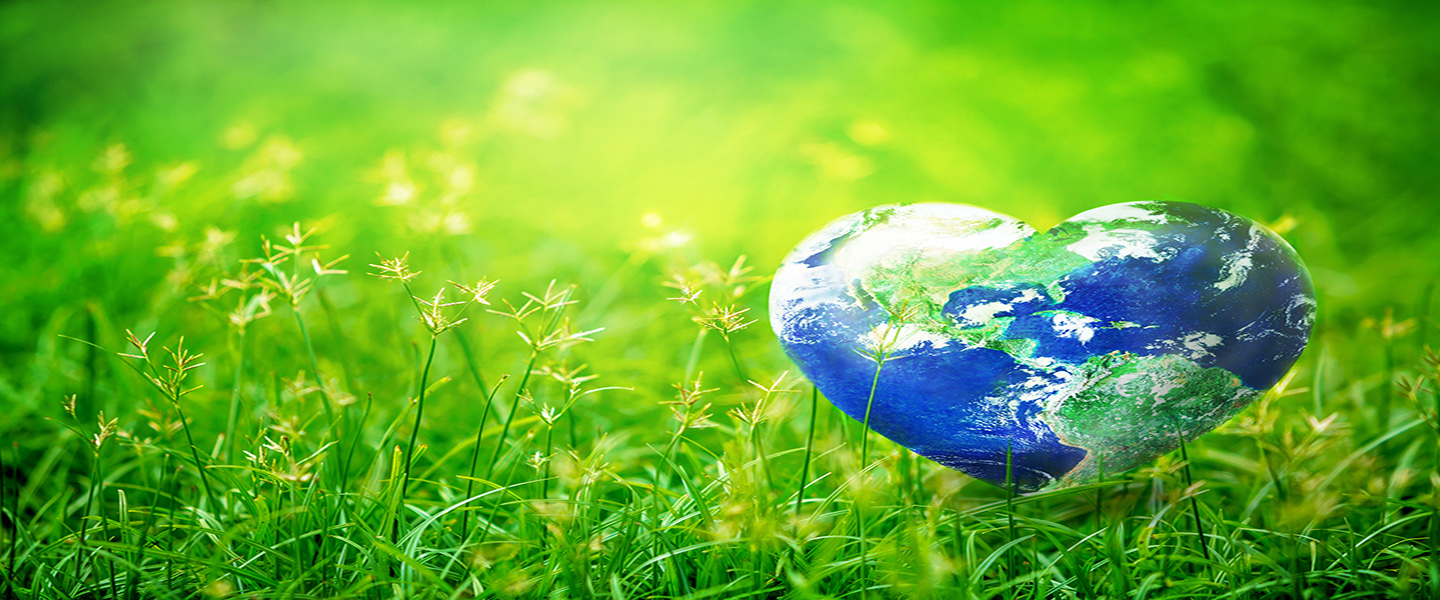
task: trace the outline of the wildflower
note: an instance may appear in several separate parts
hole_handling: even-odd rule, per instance
[[[212,278],[207,286],[199,287],[200,295],[194,296],[187,299],[191,302],[199,302],[219,299],[224,293],[229,291],[229,288],[221,289],[218,278]]]
[[[703,315],[691,318],[697,323],[709,329],[717,331],[728,340],[731,334],[744,329],[758,321],[753,319],[745,320],[744,315],[749,309],[738,309],[733,305],[723,306],[715,304]]]
[[[1387,307],[1382,318],[1378,319],[1368,317],[1362,320],[1361,327],[1368,329],[1376,329],[1384,340],[1389,341],[1406,336],[1416,328],[1417,322],[1415,318],[1404,319],[1399,321],[1395,320],[1393,307]]]
[[[371,264],[370,266],[377,269],[381,272],[372,275],[382,279],[388,279],[406,282],[420,274],[420,271],[412,271],[407,263],[408,255],[407,251],[404,255],[390,259],[386,259],[381,256],[379,264]]]
[[[294,399],[300,399],[307,395],[317,391],[322,391],[321,386],[317,384],[313,384],[307,381],[307,376],[305,370],[299,370],[294,378],[282,378],[283,389]]]
[[[168,438],[172,435],[181,431],[185,424],[176,419],[172,419],[168,413],[162,413],[157,410],[142,408],[138,408],[137,413],[146,419],[148,424],[156,433]]]
[[[282,237],[290,246],[279,245],[262,235],[262,248],[263,258],[247,259],[241,263],[258,265],[263,271],[262,283],[293,306],[297,306],[301,300],[312,289],[318,277],[348,273],[335,267],[350,256],[345,255],[327,263],[318,258],[318,252],[329,247],[324,245],[306,245],[307,241],[317,232],[318,226],[302,232],[299,223],[294,222],[291,231]],[[298,267],[307,254],[310,259],[310,265],[315,273],[315,277],[302,277]],[[293,259],[295,268],[288,272],[280,268]]]
[[[562,319],[559,326],[554,328],[545,335],[537,340],[533,340],[523,332],[516,332],[526,343],[532,345],[538,352],[553,348],[564,349],[585,342],[594,342],[590,335],[602,331],[604,328],[596,328],[591,330],[578,332],[573,331],[573,325],[570,319],[567,317]]]
[[[149,342],[155,335],[153,332],[142,341],[131,330],[126,329],[127,338],[129,343],[139,351],[139,355],[121,353],[120,356],[141,359],[148,362],[149,359],[147,347]]]
[[[497,285],[498,281],[494,282],[482,279],[472,286],[468,286],[452,281],[449,282],[463,293],[470,297],[470,302],[488,305],[491,303],[485,298],[493,289]]]
[[[740,255],[728,270],[717,273],[720,286],[728,290],[730,297],[737,299],[742,296],[749,290],[748,284],[764,280],[764,277],[748,275],[753,271],[753,267],[744,265],[747,259],[746,255]]]
[[[420,307],[420,316],[418,317],[434,337],[468,320],[464,318],[453,319],[445,314],[445,308],[468,303],[458,301],[452,302],[445,302],[443,298],[445,289],[441,288],[430,301],[414,298]]]
[[[855,352],[877,364],[881,364],[896,357],[895,355],[901,348],[906,338],[914,334],[915,330],[907,330],[906,325],[913,322],[919,316],[920,308],[918,304],[903,303],[891,310],[889,318],[885,324],[872,330],[861,339],[864,348],[855,348]]]
[[[788,375],[788,371],[784,371],[768,386],[752,380],[751,384],[763,392],[763,396],[752,406],[748,409],[743,407],[732,409],[729,413],[736,419],[753,427],[757,426],[764,421],[770,418],[772,408],[770,401],[774,395],[795,393],[799,390],[782,388],[785,379]]]
[[[713,404],[707,403],[697,408],[703,396],[719,388],[702,388],[703,372],[700,372],[689,387],[679,383],[673,385],[677,390],[677,400],[661,403],[670,406],[672,412],[680,424],[677,435],[682,434],[687,430],[714,427],[718,425],[709,420],[713,416],[708,412]]]
[[[345,274],[349,271],[333,268],[339,263],[349,257],[343,255],[342,257],[328,263],[322,265],[318,258],[311,258],[311,265],[317,276]]]
[[[589,336],[604,330],[600,328],[576,332],[570,319],[561,316],[567,306],[578,303],[572,297],[575,287],[571,286],[556,290],[556,282],[552,280],[541,297],[528,293],[521,293],[527,300],[517,307],[505,299],[506,311],[494,310],[489,311],[515,320],[519,326],[518,335],[536,353],[550,349],[565,349],[580,343],[594,341]],[[538,313],[543,314],[538,327],[531,327],[530,318]]]
[[[560,364],[547,364],[533,371],[532,374],[549,377],[569,388],[577,388],[585,382],[598,378],[598,374],[580,375],[584,370],[588,368],[588,364],[583,364],[573,369],[567,369],[566,364],[563,360]]]
[[[118,419],[106,420],[102,410],[98,415],[98,422],[99,428],[93,439],[93,444],[98,451],[107,439],[115,435],[118,429]]]
[[[703,285],[703,281],[698,280],[686,277],[683,273],[677,272],[673,272],[671,281],[661,284],[667,287],[674,288],[680,292],[679,296],[666,299],[685,304],[698,305],[698,299],[704,291]]]

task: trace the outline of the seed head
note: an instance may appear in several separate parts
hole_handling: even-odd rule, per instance
[[[408,255],[407,251],[404,255],[390,259],[386,259],[376,253],[380,258],[380,263],[369,265],[381,271],[378,273],[371,274],[382,279],[389,279],[405,282],[420,274],[420,271],[412,271],[407,263]]]
[[[747,320],[744,315],[749,309],[739,309],[734,305],[722,306],[714,303],[709,310],[703,315],[693,317],[694,321],[705,327],[719,332],[728,339],[730,334],[744,329],[757,321],[752,319]]]
[[[98,415],[98,430],[93,439],[93,444],[97,451],[101,448],[107,439],[115,435],[118,428],[118,419],[106,420],[102,410]]]
[[[449,282],[465,295],[469,297],[469,301],[489,306],[490,304],[486,297],[493,289],[497,285],[498,281],[490,281],[482,279],[472,286],[469,286],[452,281]]]
[[[445,314],[445,309],[452,306],[467,304],[463,302],[445,302],[443,296],[445,289],[441,288],[431,300],[424,300],[417,297],[413,297],[420,307],[420,314],[419,318],[432,335],[438,335],[464,322],[465,318],[454,320],[449,316]]]

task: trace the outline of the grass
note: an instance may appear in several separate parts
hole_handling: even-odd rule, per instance
[[[229,292],[199,296],[196,303],[237,302],[240,317],[211,332],[205,368],[193,338],[127,334],[128,348],[109,348],[111,368],[82,370],[77,386],[98,390],[93,406],[131,405],[116,419],[79,413],[77,397],[34,408],[5,454],[3,594],[13,598],[381,597],[647,597],[1326,598],[1421,597],[1439,587],[1436,558],[1440,359],[1431,353],[1415,365],[1379,364],[1398,373],[1391,422],[1355,422],[1348,395],[1390,395],[1362,373],[1359,381],[1324,381],[1312,358],[1235,422],[1147,468],[1080,487],[1021,497],[979,484],[849,425],[806,384],[783,373],[767,384],[741,381],[739,373],[780,369],[772,355],[732,350],[748,336],[761,337],[731,307],[701,310],[693,298],[714,294],[742,304],[756,282],[745,270],[702,263],[675,277],[680,303],[640,277],[618,284],[727,338],[726,348],[690,343],[692,328],[675,330],[670,345],[701,353],[670,364],[674,378],[685,376],[686,362],[731,366],[731,377],[675,385],[667,419],[661,402],[625,413],[615,406],[666,392],[595,384],[602,377],[576,362],[603,351],[604,331],[574,327],[584,291],[552,282],[542,292],[511,292],[498,309],[461,318],[459,313],[506,290],[484,280],[476,286],[452,285],[466,300],[418,299],[408,285],[419,276],[402,258],[381,261],[373,274],[404,283],[400,302],[415,311],[412,343],[395,349],[416,372],[410,380],[368,373],[361,365],[385,362],[343,329],[320,352],[303,323],[324,308],[308,300],[332,279],[365,277],[315,259],[311,274],[279,268],[323,250],[296,226],[290,246],[241,263]],[[423,402],[446,397],[479,405],[475,420],[445,418]],[[510,330],[520,343],[491,342],[483,353],[453,335],[485,321],[484,338]],[[340,337],[352,341],[354,390],[335,376]],[[287,329],[264,305],[271,300],[291,304],[299,325]],[[587,425],[607,416],[628,419],[628,429]],[[247,361],[245,339],[265,339],[259,355]],[[352,305],[353,316],[394,310]],[[1391,316],[1385,341],[1402,342]],[[92,346],[66,336],[72,354]],[[657,267],[674,257],[648,256]]]
[[[1436,203],[1433,12],[1402,3],[1177,4],[1139,9],[1108,3],[947,3],[526,6],[441,1],[403,9],[376,1],[224,6],[105,2],[85,11],[21,0],[0,12],[0,469],[0,600],[267,598],[1311,598],[1440,598],[1440,361],[1435,355]],[[1143,468],[1074,488],[1024,496],[978,482],[903,450],[838,411],[796,373],[763,323],[768,274],[800,236],[838,215],[889,201],[972,202],[1046,226],[1101,203],[1174,197],[1230,209],[1265,222],[1289,238],[1314,271],[1321,310],[1311,346],[1282,384],[1231,422]]]

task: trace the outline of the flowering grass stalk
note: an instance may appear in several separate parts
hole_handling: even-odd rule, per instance
[[[495,396],[499,389],[509,377],[508,373],[502,376],[495,386],[486,394],[486,403],[478,426],[476,430],[476,438],[474,443],[466,485],[465,498],[473,498],[477,470],[480,454],[480,450],[486,424]],[[468,540],[471,511],[467,511],[463,519],[460,536],[460,540]]]
[[[418,312],[418,318],[430,335],[430,342],[416,391],[416,411],[414,421],[404,454],[400,490],[401,500],[408,498],[411,472],[415,457],[415,451],[423,418],[426,396],[429,384],[429,377],[440,335],[455,328],[468,319],[461,316],[471,304],[490,305],[486,297],[494,289],[495,282],[481,280],[472,286],[453,282],[449,283],[466,296],[464,301],[444,301],[445,288],[441,288],[431,299],[425,300],[413,294],[408,282],[421,273],[410,268],[407,262],[408,254],[391,259],[381,259],[380,263],[370,265],[378,270],[377,277],[400,282]],[[398,543],[398,519],[392,530],[392,543]],[[456,306],[461,307],[451,313],[450,309]]]
[[[871,414],[883,367],[889,361],[896,358],[902,339],[904,325],[915,317],[918,307],[911,305],[902,305],[892,312],[885,325],[869,340],[870,345],[863,349],[856,349],[857,353],[875,364],[862,423],[860,459],[860,471],[857,475],[857,480],[868,476],[870,465],[869,457],[870,425]],[[868,597],[870,572],[868,567],[869,547],[867,532],[867,521],[864,508],[858,502],[855,514],[859,530],[862,597]]]

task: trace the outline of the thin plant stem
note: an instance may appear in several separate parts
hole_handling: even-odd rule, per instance
[[[213,497],[208,477],[197,446],[194,441],[189,425],[180,402],[181,394],[180,388],[176,385],[172,390],[171,400],[177,411],[181,425],[191,452],[192,458],[200,478],[204,494],[213,508],[219,508]]]
[[[238,327],[238,339],[239,353],[235,371],[226,430],[227,442],[225,461],[233,465],[238,442],[236,433],[238,426],[242,392],[243,374],[247,352],[246,334],[247,328],[243,327]]]
[[[418,434],[421,424],[429,372],[432,365],[438,339],[433,335],[425,364],[422,372],[418,391],[416,416],[405,454],[405,461],[402,479],[401,494],[402,500],[408,497],[408,487],[411,469],[414,458],[414,451],[418,438]]]
[[[857,481],[862,481],[867,476],[866,472],[869,465],[868,450],[870,435],[870,424],[871,414],[881,372],[887,355],[883,355],[878,357],[869,392],[863,421],[861,451],[860,472],[857,477]],[[859,529],[860,559],[862,598],[868,597],[868,553],[867,522],[864,509],[861,502],[857,502],[856,513]]]
[[[487,394],[485,407],[482,411],[482,417],[477,428],[476,439],[472,453],[472,457],[467,482],[465,497],[467,499],[473,497],[473,489],[484,431],[495,395],[508,377],[508,375],[503,375],[494,388]],[[460,538],[462,542],[468,539],[468,532],[472,511],[467,510],[463,519]]]
[[[87,543],[88,527],[88,521],[91,511],[92,503],[97,493],[99,473],[99,456],[96,452],[92,458],[90,487],[89,492],[86,496],[85,504],[81,514],[79,531],[77,537],[78,546],[85,547]],[[82,571],[85,560],[77,559],[75,563],[75,579],[80,580],[82,576]]]
[[[801,475],[795,505],[795,515],[799,516],[808,483],[810,466],[813,453],[814,436],[818,406],[818,388],[812,385],[812,398],[810,416]]]
[[[166,521],[169,526],[174,527],[176,522],[175,515],[178,498],[177,481],[181,470],[178,466],[169,478],[169,483],[167,487],[169,492],[169,500],[167,504],[167,514]],[[174,570],[174,541],[173,536],[164,536],[166,553],[170,555],[166,559],[166,575],[165,579],[167,588],[173,586]],[[165,471],[169,472],[169,453],[163,456],[162,467]],[[276,543],[278,547],[279,536],[277,527]],[[277,575],[278,573],[278,561],[277,563]]]
[[[579,448],[575,412],[567,410],[565,415],[564,415],[567,422],[569,441],[569,446],[573,449]]]
[[[548,499],[548,492],[551,473],[551,466],[549,458],[553,451],[553,440],[554,426],[547,423],[546,428],[546,437],[545,442],[546,450],[543,458],[544,462],[544,471],[541,483],[540,501],[544,501]],[[542,548],[544,541],[542,537]]]
[[[308,330],[297,308],[292,307],[292,312],[304,342],[311,368],[311,374],[316,383],[328,421],[332,424],[336,423],[334,411],[331,400],[324,387],[324,383],[318,368],[318,362]],[[327,441],[332,432],[334,428],[327,428]]]
[[[490,480],[493,475],[495,466],[498,461],[515,416],[518,411],[518,406],[527,384],[532,370],[539,354],[538,350],[532,348],[532,350],[520,382],[516,389],[511,408],[506,417],[499,439],[497,439],[495,448],[486,471],[485,479]]]
[[[873,375],[863,419],[863,428],[861,434],[862,438],[861,445],[861,470],[863,472],[869,462],[868,453],[871,415],[875,396],[884,360],[877,361],[877,365]]]
[[[143,570],[146,559],[146,551],[149,546],[148,537],[149,532],[154,525],[155,513],[154,507],[159,505],[159,487],[152,484],[150,488],[151,494],[151,510],[147,510],[145,517],[137,531],[138,541],[136,545],[136,555],[133,562],[134,566],[130,574],[127,598],[133,600],[138,597],[139,575]]]
[[[1380,404],[1376,413],[1378,425],[1376,435],[1383,436],[1388,432],[1391,420],[1392,406],[1395,394],[1395,376],[1397,366],[1393,339],[1388,335],[1384,336],[1383,353],[1386,379],[1381,389]]]
[[[490,532],[489,524],[494,522],[499,512],[502,502],[498,499],[493,505],[485,521],[485,526],[480,529],[480,538],[477,543],[479,546],[484,544]],[[513,476],[516,467],[520,461],[513,461],[506,473],[506,481],[510,480]],[[517,518],[523,518],[522,514],[517,512]],[[520,526],[523,526],[523,519],[521,523],[516,529],[519,530]],[[524,443],[523,438],[520,443]]]
[[[97,448],[96,455],[96,469],[102,479],[102,484],[99,490],[100,495],[97,499],[97,506],[98,514],[101,524],[101,533],[107,541],[112,538],[108,520],[105,515],[105,504],[103,496],[103,471],[100,465],[101,462],[99,448]],[[115,570],[115,560],[107,560],[106,563],[108,574],[110,593],[110,598],[119,598],[119,591],[116,583]]]
[[[366,403],[358,424],[356,435],[352,437],[350,448],[346,455],[345,461],[347,465],[353,460],[363,437],[362,433],[368,421],[368,417],[373,405],[373,393],[366,392]]]
[[[732,342],[728,334],[722,334],[722,337],[725,342],[726,348],[736,374],[740,381],[744,382],[749,380],[740,362],[736,353]]]
[[[764,451],[764,446],[760,430],[760,421],[750,425],[749,436],[756,463],[757,472],[756,476],[757,488],[757,493],[762,496],[759,506],[768,508],[770,504],[770,487],[772,478],[769,470],[768,457]]]
[[[467,338],[459,328],[455,328],[453,333],[465,359],[467,367],[479,390],[483,393],[490,387],[486,384],[483,376],[480,370],[473,350]],[[487,398],[487,412],[489,407]]]
[[[1210,555],[1196,496],[1192,494],[1190,498],[1193,517],[1200,546],[1207,565],[1210,560]],[[1194,485],[1191,473],[1190,464],[1186,447],[1183,437],[1178,435],[1181,457],[1184,464],[1183,473],[1188,491]]]

